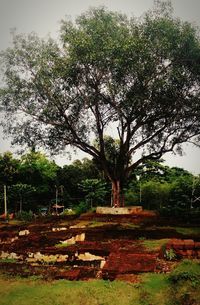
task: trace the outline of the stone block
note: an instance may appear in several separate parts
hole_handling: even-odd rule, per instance
[[[194,244],[195,246],[194,240],[190,239],[186,240],[184,240],[184,249],[189,250],[193,250],[194,248]]]
[[[196,249],[200,250],[200,242],[195,242],[194,247]]]
[[[194,255],[194,251],[192,250],[186,250],[186,253],[188,258],[192,258]]]
[[[184,249],[184,241],[180,240],[176,239],[178,240],[174,240],[171,244],[172,248],[175,250],[181,249],[179,250]]]

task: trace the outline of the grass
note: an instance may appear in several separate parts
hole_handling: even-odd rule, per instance
[[[159,226],[155,228],[160,229],[164,229],[168,230],[167,229],[171,230],[172,229],[176,231],[178,233],[185,235],[199,235],[200,233],[200,227],[181,227],[167,226],[159,227]]]
[[[76,243],[71,243],[63,242],[65,243],[61,243],[55,244],[56,249],[57,248],[64,248],[75,244]]]
[[[27,222],[15,219],[11,219],[13,220],[10,220],[7,222],[4,221],[0,222],[0,228],[3,227],[8,226],[6,225],[12,226],[13,225],[14,226],[23,225]]]
[[[113,305],[119,304],[128,305],[134,304],[137,305],[139,301],[139,294],[137,290],[133,289],[133,285],[121,282],[97,281],[97,280],[89,282],[73,282],[62,280],[55,282],[46,282],[39,280],[13,278],[6,278],[1,276],[0,281],[0,292],[1,296],[0,305],[27,305],[27,299],[29,305],[37,304],[38,305],[42,305],[46,304],[51,305]]]
[[[186,281],[188,280],[195,285],[198,283],[200,284],[200,261],[196,260],[184,260],[177,266],[175,270],[170,274],[169,279],[171,282],[176,284],[182,282],[182,281]]]
[[[171,305],[168,301],[168,295],[169,287],[167,279],[167,276],[163,274],[159,274],[147,273],[149,274],[144,274],[142,278],[142,283],[140,286],[140,295],[141,305],[151,305],[149,304],[156,305]]]
[[[117,225],[117,223],[115,222],[111,222],[107,223],[109,222],[95,221],[91,221],[88,223],[88,227],[92,228],[99,227],[107,226],[108,224],[111,225]]]
[[[185,260],[175,268],[175,269],[169,276],[169,280],[170,286],[174,287],[174,289],[171,289],[171,300],[174,300],[173,301],[172,305],[196,305],[200,304],[200,261],[197,261]]]
[[[13,258],[0,258],[0,263],[16,263],[17,260]]]
[[[136,229],[141,227],[137,224],[136,224],[129,222],[125,222],[127,223],[122,223],[121,222],[120,227],[127,229]]]
[[[169,239],[165,239],[153,240],[147,240],[149,239],[145,240],[145,238],[142,243],[143,246],[147,249],[151,251],[158,250],[169,241]]]
[[[140,275],[141,282],[137,284],[115,281],[92,280],[87,282],[79,281],[74,282],[63,280],[48,282],[36,277],[32,277],[25,279],[17,277],[9,277],[4,275],[0,275],[0,305],[47,305],[119,305],[184,305],[196,305],[200,304],[200,285],[199,281],[195,281],[195,286],[193,285],[194,277],[184,277],[183,274],[195,275],[195,280],[200,273],[200,265],[198,261],[185,261],[177,266],[171,275],[161,274],[155,274],[151,273]],[[179,280],[174,283],[171,277],[178,275]]]
[[[194,235],[192,234],[196,235],[199,235],[200,233],[200,227],[175,227],[175,230],[179,233],[183,234],[184,235]]]

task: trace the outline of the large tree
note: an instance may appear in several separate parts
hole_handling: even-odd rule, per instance
[[[36,34],[14,36],[13,47],[6,50],[2,55],[4,70],[5,87],[0,92],[1,105],[9,117],[5,125],[7,132],[12,133],[15,144],[42,145],[56,153],[60,152],[70,145],[91,155],[99,164],[112,183],[114,205],[120,206],[120,192],[126,179],[130,172],[147,159],[159,159],[164,153],[181,149],[179,145],[189,140],[197,141],[200,134],[200,124],[199,120],[200,112],[200,42],[197,29],[187,22],[183,22],[173,17],[169,8],[159,6],[139,19],[129,19],[124,15],[101,8],[93,9],[77,18],[75,23],[62,21],[60,41],[56,42],[51,39],[45,40],[38,38]],[[111,133],[116,140],[108,143],[108,137]]]

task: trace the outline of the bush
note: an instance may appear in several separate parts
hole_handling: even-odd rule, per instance
[[[200,293],[199,295],[200,287],[200,265],[197,261],[185,260],[177,266],[170,274],[168,277],[168,281],[170,285],[169,296],[169,302],[166,304],[175,305],[195,305],[200,304]]]
[[[171,272],[171,273],[168,278],[171,283],[176,284],[180,283],[184,281],[190,281],[193,285],[200,284],[200,263],[197,263],[193,261],[188,260],[184,260],[181,264],[179,264],[175,270]]]
[[[159,210],[160,215],[166,217],[172,216],[179,217],[183,218],[183,217],[188,215],[188,210],[177,205],[173,206],[168,205],[167,207],[163,207],[160,209]]]
[[[79,215],[88,211],[90,208],[89,204],[86,202],[82,201],[79,203],[80,204],[76,206],[75,211],[76,214]]]
[[[16,218],[17,220],[26,221],[31,221],[33,218],[33,212],[31,211],[27,212],[25,211],[21,211],[23,212],[19,212],[16,214]]]

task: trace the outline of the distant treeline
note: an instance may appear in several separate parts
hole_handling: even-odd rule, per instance
[[[0,155],[0,210],[3,214],[4,208],[4,189],[6,185],[7,193],[7,204],[9,212],[28,211],[38,212],[41,207],[48,207],[56,203],[64,205],[67,208],[75,208],[79,205],[89,208],[99,205],[110,205],[112,201],[111,196],[111,185],[109,181],[105,179],[102,171],[94,161],[86,158],[74,161],[72,164],[61,167],[49,159],[43,153],[32,151],[16,159],[9,151]],[[125,201],[125,205],[141,205],[146,209],[158,210],[167,215],[171,214],[176,215],[193,211],[198,211],[200,208],[200,176],[195,176],[189,172],[181,168],[175,167],[170,167],[163,165],[163,159],[158,162],[150,161],[139,167],[136,171],[132,172],[124,188]]]

